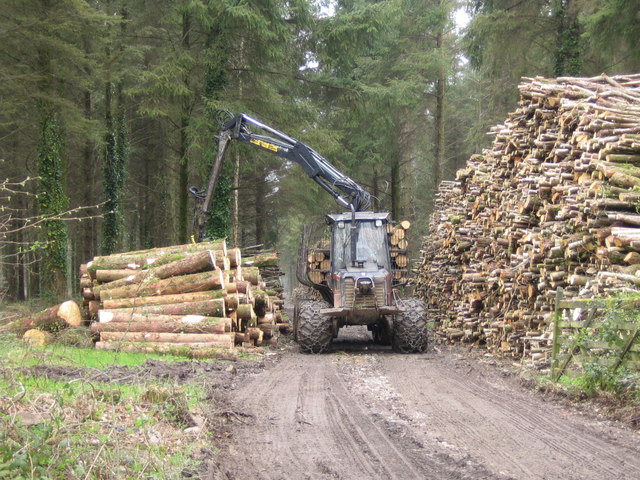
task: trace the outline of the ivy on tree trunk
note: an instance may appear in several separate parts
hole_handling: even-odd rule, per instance
[[[69,208],[69,201],[64,191],[64,162],[62,154],[63,142],[63,134],[55,114],[50,107],[44,107],[40,128],[40,140],[38,146],[38,172],[40,179],[38,202],[41,215],[48,217],[53,217],[61,214]],[[65,277],[67,258],[67,245],[68,239],[67,228],[63,220],[45,220],[44,225],[44,257],[42,267],[42,281],[43,293],[58,296],[63,294],[65,289]]]

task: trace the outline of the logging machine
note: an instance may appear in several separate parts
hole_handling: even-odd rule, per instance
[[[231,140],[241,141],[300,165],[310,178],[327,191],[347,212],[327,215],[326,220],[331,229],[330,272],[323,282],[312,281],[307,263],[309,229],[304,229],[297,278],[304,285],[317,290],[322,298],[297,299],[295,306],[293,324],[294,336],[303,352],[318,353],[326,350],[341,327],[349,325],[367,325],[377,343],[392,344],[395,351],[408,353],[425,351],[427,344],[427,327],[426,310],[422,301],[416,298],[401,299],[393,284],[390,252],[387,237],[387,225],[391,221],[389,213],[378,213],[371,211],[371,195],[353,180],[339,171],[317,152],[305,144],[243,113],[235,116],[225,111],[222,115],[217,154],[213,164],[206,191],[191,187],[190,192],[198,199],[194,224],[194,232],[201,240],[227,148]]]

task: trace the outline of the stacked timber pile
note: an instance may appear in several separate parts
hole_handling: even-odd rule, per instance
[[[640,75],[610,77],[603,75],[595,78],[526,78],[519,87],[521,95],[520,107],[501,125],[492,129],[495,139],[492,148],[472,157],[465,168],[458,172],[456,180],[441,183],[437,196],[435,212],[430,220],[430,235],[424,243],[417,289],[426,300],[438,325],[440,335],[447,340],[486,344],[491,351],[517,356],[526,355],[541,366],[546,362],[550,345],[552,314],[556,289],[561,286],[569,297],[605,296],[640,289],[640,148]]]
[[[402,221],[395,224],[388,223],[387,228],[387,235],[392,266],[393,284],[404,284],[409,281],[410,269],[410,264],[408,250],[409,245],[408,232],[411,225],[409,221]]]
[[[403,284],[409,282],[410,268],[410,263],[408,253],[409,242],[408,241],[408,231],[411,225],[410,221],[403,221],[396,223],[387,223],[387,239],[392,265],[391,265],[394,285]],[[331,272],[331,263],[329,243],[327,240],[322,247],[310,249],[307,254],[307,266],[309,279],[314,283],[326,285]]]
[[[228,249],[225,240],[144,250],[97,257],[81,267],[81,283],[82,293],[89,316],[96,320],[90,328],[101,336],[95,348],[174,353],[181,349],[198,350],[202,353],[213,348],[233,348],[236,344],[255,346],[276,337],[280,328],[286,328],[280,308],[282,302],[278,292],[268,291],[259,268],[266,268],[275,277],[277,255],[269,253],[243,258],[239,249]]]

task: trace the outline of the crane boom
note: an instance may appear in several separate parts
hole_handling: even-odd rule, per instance
[[[192,187],[190,191],[203,201],[197,208],[195,223],[195,229],[201,236],[210,206],[213,198],[227,148],[231,140],[238,140],[299,164],[310,178],[317,183],[326,191],[342,206],[354,212],[369,210],[371,206],[371,195],[352,179],[338,170],[321,155],[309,146],[282,132],[242,112],[223,123],[219,135],[218,151],[211,172],[206,192],[200,191]],[[265,134],[253,133],[248,127],[253,127],[262,130]]]

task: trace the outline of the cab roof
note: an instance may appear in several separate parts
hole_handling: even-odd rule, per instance
[[[369,221],[380,220],[384,222],[390,222],[390,212],[355,212],[355,217],[356,221]],[[339,214],[330,214],[326,216],[326,220],[329,225],[336,222],[351,222],[353,215],[352,211]]]

